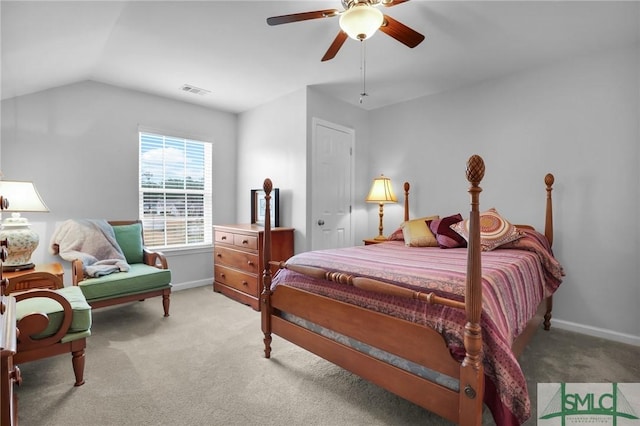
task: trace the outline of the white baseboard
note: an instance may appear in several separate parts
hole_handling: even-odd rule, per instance
[[[213,277],[207,279],[188,282],[176,284],[172,284],[172,291],[179,291],[197,287],[207,286],[212,286],[213,284]]]
[[[556,327],[565,330],[588,335],[614,341],[636,346],[640,346],[640,336],[631,335],[631,334],[622,333],[606,329],[584,325],[562,320],[552,318],[551,323],[552,328]]]

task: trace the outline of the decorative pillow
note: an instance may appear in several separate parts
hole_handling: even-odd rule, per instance
[[[128,225],[122,225],[112,226],[117,242],[124,254],[127,262],[130,264],[143,263],[143,253],[142,228],[140,222]]]
[[[388,240],[393,241],[403,241],[404,239],[403,230],[402,232],[402,227],[400,227],[394,231],[389,237]]]
[[[467,243],[464,238],[450,227],[450,226],[463,220],[463,217],[459,213],[454,215],[448,216],[441,219],[427,221],[427,224],[432,232],[435,234],[438,245],[442,248],[449,248],[466,247]]]
[[[403,233],[405,245],[412,247],[438,247],[438,243],[435,236],[428,227],[426,223],[427,220],[434,220],[439,219],[439,216],[424,217],[407,221],[404,222],[401,226]]]
[[[486,251],[493,250],[501,245],[518,239],[524,236],[523,232],[518,230],[515,226],[505,219],[493,208],[480,214],[480,238],[481,250]],[[468,242],[469,238],[469,219],[451,225],[451,228],[458,233]]]

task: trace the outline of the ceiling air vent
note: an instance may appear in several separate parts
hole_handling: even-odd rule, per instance
[[[187,92],[200,95],[206,95],[210,93],[211,93],[211,91],[196,87],[192,85],[186,84],[184,84],[184,85],[180,87],[180,91]]]

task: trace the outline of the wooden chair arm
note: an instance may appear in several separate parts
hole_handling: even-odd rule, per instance
[[[149,250],[146,246],[143,250],[143,262],[148,265],[156,267],[160,269],[168,269],[168,264],[167,260],[165,256],[162,252]]]
[[[50,346],[60,341],[67,333],[71,324],[73,313],[72,308],[68,300],[63,296],[55,291],[46,289],[37,289],[14,294],[17,303],[30,298],[43,297],[53,299],[61,305],[64,312],[64,318],[57,332],[53,335],[49,337],[41,339],[32,339],[32,336],[42,332],[47,326],[49,322],[49,318],[45,313],[35,312],[26,315],[17,322],[18,334],[18,352],[35,348]]]
[[[83,263],[80,259],[76,259],[71,262],[71,266],[72,284],[76,286],[82,281],[84,280],[84,272]]]

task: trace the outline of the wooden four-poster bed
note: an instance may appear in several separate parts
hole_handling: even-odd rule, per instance
[[[276,265],[281,269],[272,277],[271,267],[266,266],[263,275],[264,289],[260,300],[266,359],[271,356],[272,334],[277,335],[432,412],[460,425],[481,425],[484,402],[488,405],[497,424],[519,424],[528,418],[530,409],[524,376],[516,360],[542,322],[548,331],[550,323],[553,293],[561,281],[562,269],[551,254],[553,231],[551,194],[554,177],[550,174],[545,176],[547,198],[544,236],[527,225],[515,225],[522,237],[489,252],[483,245],[479,204],[480,184],[486,170],[482,158],[474,155],[467,162],[467,178],[470,184],[471,211],[468,220],[467,248],[408,247],[401,241],[341,249],[301,253],[284,262],[273,262],[271,256],[270,193],[273,186],[269,179],[265,179],[266,206],[264,238],[264,265]],[[521,284],[508,281],[529,273],[531,277],[522,290],[516,290]],[[409,220],[408,195],[409,184],[405,184],[405,222]],[[517,296],[503,295],[501,288]]]

